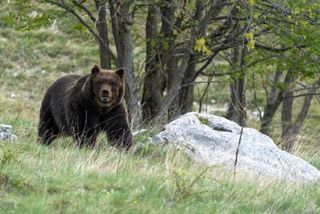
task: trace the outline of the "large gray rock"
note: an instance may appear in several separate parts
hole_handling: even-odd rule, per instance
[[[222,117],[206,114],[201,114],[192,112],[184,115],[172,122],[166,125],[163,131],[150,139],[151,143],[166,143],[173,144],[178,147],[184,149],[193,159],[209,165],[220,166],[230,170],[234,169],[235,154],[239,139],[241,128],[239,125]],[[251,177],[270,178],[278,180],[286,180],[303,183],[318,181],[320,177],[320,171],[300,158],[279,149],[269,137],[252,128],[244,128],[238,158],[237,171],[245,175],[251,175]]]
[[[18,138],[13,134],[12,133],[12,126],[8,125],[0,124],[0,141],[14,141]]]

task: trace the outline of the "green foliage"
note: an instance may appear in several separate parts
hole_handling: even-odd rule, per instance
[[[257,57],[263,57],[275,55],[268,60],[263,61],[254,65],[259,67],[258,72],[264,72],[272,66],[276,67],[282,64],[284,70],[290,68],[296,72],[296,77],[304,79],[314,79],[315,75],[318,71],[317,59],[319,55],[320,41],[318,41],[320,37],[320,32],[317,26],[320,22],[319,15],[315,15],[319,9],[319,4],[315,4],[314,2],[301,0],[297,1],[282,1],[278,5],[274,0],[267,3],[271,11],[269,13],[264,10],[259,10],[258,6],[265,4],[265,1],[247,1],[250,6],[241,1],[234,1],[240,7],[238,13],[248,17],[250,19],[239,23],[242,26],[247,26],[248,32],[243,35],[247,41],[246,45],[250,51],[250,56],[246,58],[246,63],[250,64],[251,61],[256,61]],[[286,51],[274,52],[261,49],[253,51],[257,43],[275,49],[280,49],[286,47],[290,48]],[[268,33],[260,33],[264,31]]]
[[[255,0],[248,0],[248,4],[250,5],[254,5],[255,4]]]
[[[208,56],[212,54],[212,52],[206,45],[206,39],[202,37],[197,39],[196,38],[195,46],[194,44],[194,49],[195,51],[203,54]]]
[[[252,32],[247,32],[246,34],[245,32],[245,37],[246,37],[248,44],[247,42],[247,46],[248,50],[253,50],[255,47],[255,43],[254,36]]]

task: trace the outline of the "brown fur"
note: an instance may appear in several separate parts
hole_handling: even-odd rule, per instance
[[[82,76],[80,75],[69,75],[62,77],[53,83],[47,91],[42,102],[40,113],[40,118],[38,130],[38,135],[41,142],[47,145],[51,143],[54,139],[60,135],[72,136],[80,147],[87,145],[94,146],[98,134],[102,131],[106,132],[108,139],[115,145],[128,149],[132,144],[132,135],[128,124],[126,111],[121,103],[124,93],[124,74],[122,69],[116,71],[100,69],[98,66],[94,66],[90,74]]]

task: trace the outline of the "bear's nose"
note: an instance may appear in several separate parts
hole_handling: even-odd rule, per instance
[[[105,97],[108,97],[109,93],[109,91],[105,89],[103,91],[102,89],[101,96]]]

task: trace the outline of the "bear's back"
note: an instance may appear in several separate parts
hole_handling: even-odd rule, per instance
[[[45,95],[49,102],[48,103],[50,107],[51,112],[55,122],[59,127],[61,129],[66,125],[65,116],[65,112],[64,107],[66,103],[66,97],[68,92],[71,88],[75,87],[76,82],[83,76],[74,74],[70,74],[72,75],[67,75],[62,77],[57,80],[49,87],[47,92],[46,95]]]

